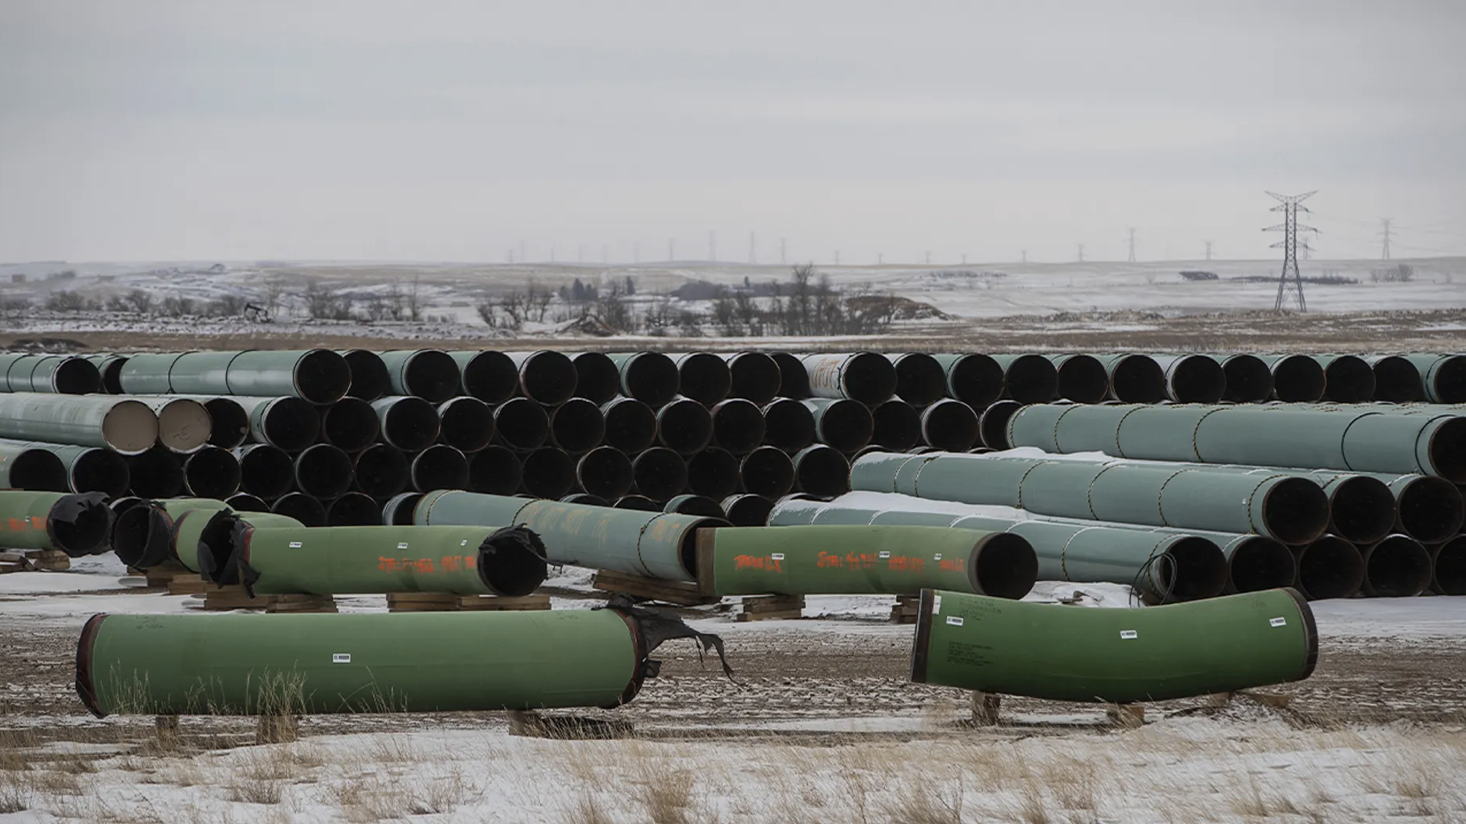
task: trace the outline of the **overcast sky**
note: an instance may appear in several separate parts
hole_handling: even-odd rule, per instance
[[[777,262],[783,236],[791,259],[906,262],[958,260],[1073,260],[1081,242],[1089,259],[1124,259],[1127,228],[1136,227],[1140,259],[1200,257],[1209,238],[1218,257],[1272,257],[1268,191],[1310,191],[1324,256],[1377,256],[1379,217],[1396,218],[1395,254],[1466,253],[1466,2],[1459,0],[1225,0],[862,2],[850,0],[407,2],[0,0],[0,260],[373,259],[500,261],[523,242],[529,259],[596,260],[666,259],[670,237],[678,258],[706,258],[712,230],[720,259],[746,260],[752,231],[760,262]]]

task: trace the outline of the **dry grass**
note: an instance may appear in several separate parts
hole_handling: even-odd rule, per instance
[[[34,801],[35,791],[30,775],[22,771],[10,769],[0,769],[0,814],[15,813],[30,809]]]

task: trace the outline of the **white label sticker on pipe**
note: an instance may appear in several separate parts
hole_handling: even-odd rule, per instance
[[[404,550],[408,548],[408,542],[402,542],[397,545],[397,549]]]
[[[955,626],[962,626],[965,620],[960,616],[947,616],[945,620],[947,624]]]
[[[772,553],[770,557],[775,561],[782,561],[785,557],[785,553]]]
[[[936,561],[940,561],[942,558],[942,554],[940,553],[934,553],[933,559]]]
[[[883,559],[887,559],[891,556],[889,551],[879,551],[878,554],[878,558]]]
[[[1120,638],[1123,640],[1132,640],[1138,638],[1138,632],[1134,630],[1120,630]]]
[[[939,615],[941,611],[942,595],[934,595],[932,614],[935,615]]]
[[[332,655],[332,664],[347,664],[351,663],[352,656],[348,653],[336,653]]]
[[[1277,617],[1270,619],[1270,626],[1275,628],[1287,625],[1285,617]]]
[[[302,548],[302,542],[298,541],[290,541],[289,544],[289,548]]]

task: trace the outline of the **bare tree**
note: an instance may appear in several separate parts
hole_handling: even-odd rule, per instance
[[[636,332],[636,320],[626,299],[620,284],[614,282],[605,289],[597,293],[595,300],[596,314],[606,326],[619,332]]]
[[[139,289],[132,289],[126,297],[126,301],[136,313],[145,315],[150,313],[154,302],[153,296],[149,293]]]
[[[414,276],[405,298],[408,320],[415,322],[422,321],[423,307],[420,292],[420,276]]]
[[[264,299],[265,307],[271,316],[274,316],[282,303],[285,291],[285,283],[283,279],[276,277],[266,279]],[[138,311],[146,311],[144,308]]]
[[[532,277],[527,284],[526,297],[526,320],[532,311],[537,322],[544,322],[549,306],[553,300],[554,294],[551,290],[540,286]]]

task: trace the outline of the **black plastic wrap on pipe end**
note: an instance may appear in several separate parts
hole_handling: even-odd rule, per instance
[[[1427,446],[1429,459],[1433,473],[1456,484],[1466,484],[1466,417],[1451,417],[1436,428],[1431,435]]]
[[[470,460],[469,490],[481,494],[514,495],[522,486],[522,466],[520,458],[514,451],[502,446],[491,446],[473,454]]]
[[[1321,399],[1325,391],[1325,375],[1323,367],[1312,357],[1301,355],[1290,355],[1277,360],[1272,366],[1274,381],[1274,398],[1286,402],[1313,402]]]
[[[711,409],[712,443],[735,454],[746,454],[764,442],[766,423],[760,407],[748,399],[731,398],[715,404]]]
[[[1424,399],[1423,386],[1418,368],[1408,358],[1392,355],[1379,358],[1372,366],[1375,380],[1375,392],[1372,400],[1396,403],[1416,402]]]
[[[1009,363],[1005,370],[1005,396],[1022,404],[1047,403],[1056,397],[1058,389],[1058,379],[1057,370],[1049,359],[1041,355],[1030,354],[1019,356]]]
[[[732,384],[731,372],[727,363],[720,355],[704,352],[695,352],[679,356],[676,361],[679,373],[679,385],[681,394],[707,406],[715,405],[728,397]]]
[[[227,498],[224,502],[233,510],[239,512],[256,512],[265,513],[270,512],[269,503],[259,496],[247,493],[238,493]]]
[[[1432,564],[1429,552],[1417,541],[1405,535],[1392,535],[1363,551],[1365,570],[1363,589],[1365,595],[1375,597],[1412,597],[1420,594],[1430,587],[1432,573]]]
[[[1076,354],[1067,357],[1057,368],[1057,382],[1056,397],[1079,403],[1099,403],[1107,396],[1109,389],[1109,377],[1102,362],[1090,355]]]
[[[342,450],[328,444],[316,444],[303,451],[295,458],[294,475],[297,487],[304,493],[319,498],[330,499],[341,495],[351,488],[354,468],[351,458]]]
[[[545,406],[557,406],[575,395],[579,373],[576,367],[569,357],[559,351],[541,350],[530,354],[519,364],[520,390],[525,397]]]
[[[312,403],[322,405],[333,403],[345,396],[352,387],[354,372],[343,356],[331,350],[316,349],[307,352],[300,357],[295,364],[293,381],[297,395]]]
[[[462,385],[462,376],[457,363],[452,356],[441,350],[419,350],[409,357],[403,366],[402,385],[412,395],[422,398],[431,403],[440,403],[458,394]]]
[[[246,492],[269,500],[289,492],[294,483],[294,463],[288,452],[266,443],[247,447],[237,453],[241,472],[241,488]]]
[[[589,400],[581,398],[570,398],[554,409],[550,416],[550,440],[558,447],[572,454],[580,454],[592,449],[603,441],[606,427],[605,419],[598,405]]]
[[[561,498],[559,502],[587,506],[591,506],[610,507],[610,501],[598,495],[586,492],[572,493]]]
[[[382,504],[380,523],[393,526],[409,526],[414,525],[414,514],[417,504],[424,497],[423,493],[411,492],[404,492],[391,497]]]
[[[31,449],[20,452],[13,460],[9,468],[9,488],[38,491],[66,492],[71,490],[67,467],[55,453],[43,449]],[[122,491],[126,491],[125,466],[124,462],[124,481]],[[105,453],[121,459],[117,454],[106,450]],[[76,491],[91,491],[78,488]]]
[[[47,515],[46,530],[52,546],[71,557],[80,557],[104,551],[113,526],[113,514],[106,502],[106,496],[100,493],[64,494],[51,507]]]
[[[242,566],[244,561],[239,550],[241,545],[238,536],[242,522],[234,512],[226,508],[219,510],[190,510],[182,513],[172,525],[170,540],[173,545],[173,550],[179,559],[189,557],[193,560],[202,580],[222,585],[245,583],[253,583],[253,579],[241,580],[234,575]],[[206,516],[207,520],[199,534],[197,545],[190,547],[176,545],[182,527],[190,520]]]
[[[1337,536],[1327,534],[1305,546],[1293,548],[1297,564],[1297,577],[1295,587],[1310,600],[1351,597],[1360,591],[1365,578],[1365,567],[1361,553],[1355,545]]]
[[[437,440],[440,433],[441,421],[437,408],[423,397],[401,396],[392,401],[381,419],[381,436],[384,441],[406,452],[416,452],[426,448]],[[537,410],[537,405],[531,404]]]
[[[615,362],[606,354],[598,352],[585,352],[570,356],[577,373],[575,396],[587,399],[598,405],[609,403],[620,391],[620,374]]]
[[[529,595],[543,583],[547,576],[546,548],[539,535],[522,524],[500,528],[489,534],[479,547],[477,569],[481,582],[495,594],[508,597],[521,597]]]
[[[546,443],[550,432],[550,423],[548,415],[542,405],[528,398],[516,397],[494,408],[494,416],[497,440],[514,449],[527,451],[540,448]]]
[[[524,456],[522,462],[522,490],[537,497],[548,499],[558,499],[569,493],[575,486],[575,465],[571,458],[562,450],[551,447],[545,447],[533,451]]]
[[[633,460],[633,470],[636,492],[657,500],[666,500],[683,492],[687,484],[687,467],[684,458],[673,450],[662,447],[653,447],[638,454]]]
[[[777,361],[766,353],[753,351],[739,352],[728,359],[731,381],[729,397],[748,400],[758,406],[764,405],[780,394],[782,382],[782,371]]]
[[[1440,543],[1457,534],[1466,520],[1466,503],[1456,485],[1443,478],[1420,476],[1410,480],[1400,491],[1397,501],[1397,523],[1402,532],[1426,544]]]
[[[897,397],[915,406],[924,406],[934,402],[946,394],[947,384],[946,371],[933,356],[923,353],[906,353],[892,357],[897,379],[895,393]]]
[[[639,494],[629,494],[615,500],[612,504],[612,508],[653,512],[662,512],[662,505],[652,498]]]
[[[680,373],[674,361],[664,354],[657,352],[639,352],[620,365],[622,389],[624,393],[653,407],[662,407],[679,393]]]
[[[360,492],[348,492],[328,503],[326,519],[327,526],[364,526],[381,525],[381,511],[373,497]]]
[[[1166,584],[1165,602],[1181,602],[1213,597],[1220,594],[1225,588],[1228,578],[1228,565],[1219,547],[1210,540],[1195,536],[1186,536],[1170,542],[1162,556],[1161,572]]]
[[[780,384],[779,395],[785,398],[798,400],[810,397],[812,393],[806,369],[800,357],[791,353],[783,352],[769,353],[780,370]]]
[[[195,497],[217,499],[224,499],[240,490],[242,472],[239,461],[230,451],[216,446],[206,446],[185,459],[183,466],[186,489]]]
[[[740,527],[765,526],[774,507],[774,501],[761,495],[753,494],[739,494],[724,498],[721,503],[726,518],[732,525]]]
[[[1007,425],[1011,417],[1023,406],[1014,400],[1000,400],[988,406],[981,414],[979,420],[979,430],[982,443],[989,448],[995,450],[1004,450],[1012,448],[1007,436]]]
[[[320,414],[316,407],[304,399],[286,396],[269,402],[261,421],[263,439],[270,444],[292,453],[300,451],[315,443],[319,437],[321,424]]]
[[[1256,356],[1247,354],[1237,354],[1226,358],[1222,363],[1225,385],[1224,400],[1236,403],[1255,403],[1267,400],[1273,392],[1273,375],[1266,362]]]
[[[805,448],[794,456],[795,488],[801,491],[823,497],[837,496],[849,491],[850,463],[840,452],[828,446],[818,444]]]
[[[1117,400],[1127,403],[1156,404],[1166,397],[1166,383],[1164,371],[1153,358],[1143,355],[1123,355],[1110,366],[1110,394]]]
[[[343,397],[321,412],[321,437],[327,442],[345,451],[354,453],[362,450],[377,441],[381,431],[380,419],[370,403],[359,398]]]
[[[926,444],[943,451],[964,452],[976,445],[980,438],[980,423],[978,415],[966,404],[956,400],[947,399],[939,401],[923,410],[920,417],[923,439]]]
[[[489,404],[501,403],[514,395],[519,385],[519,370],[512,358],[503,352],[486,350],[475,353],[461,368],[461,388],[465,394]]]
[[[981,537],[974,548],[967,567],[968,581],[976,593],[1014,600],[1020,599],[1031,591],[1038,577],[1038,561],[1036,553],[1030,543],[1020,536],[1008,533],[991,533]]]
[[[145,501],[116,513],[111,536],[112,548],[124,565],[130,568],[145,570],[169,560],[171,520],[161,506],[151,501]]]
[[[1288,477],[1280,479],[1265,492],[1262,504],[1262,520],[1271,536],[1290,545],[1306,544],[1324,534],[1330,521],[1330,506],[1327,494],[1312,480],[1299,477]]]
[[[663,445],[683,455],[689,455],[705,448],[713,437],[713,423],[708,409],[699,403],[688,398],[678,398],[662,406],[657,413],[657,439]]]
[[[1352,476],[1337,481],[1330,490],[1331,519],[1328,530],[1356,544],[1373,544],[1392,532],[1397,522],[1397,508],[1394,494],[1384,482],[1368,476]]]
[[[727,661],[723,639],[719,636],[698,631],[690,627],[677,617],[636,605],[631,596],[618,592],[609,598],[605,606],[594,609],[609,609],[619,614],[625,622],[632,636],[637,654],[637,663],[634,674],[615,705],[602,708],[609,709],[631,701],[639,691],[645,679],[658,676],[661,662],[649,659],[649,655],[666,641],[681,638],[691,638],[701,646],[700,655],[713,650],[717,653],[725,676],[732,680],[734,673]]]
[[[1292,551],[1285,545],[1273,539],[1258,535],[1254,535],[1235,546],[1228,560],[1229,575],[1228,592],[1245,593],[1293,586],[1298,576],[1298,564]]]
[[[271,512],[293,518],[307,527],[317,527],[326,525],[326,511],[324,506],[316,497],[300,492],[291,492],[280,497],[271,504]]]
[[[696,495],[704,496],[717,501],[735,493],[739,486],[740,461],[735,455],[723,449],[712,447],[696,453],[687,460],[687,490]]]
[[[343,358],[350,369],[350,383],[347,395],[370,402],[388,395],[392,391],[389,371],[379,355],[372,351],[359,349],[343,352]]]
[[[78,456],[71,466],[70,485],[74,492],[99,492],[111,497],[124,496],[132,483],[127,459],[113,451],[105,449],[94,449],[85,452]]]
[[[1444,595],[1466,595],[1466,536],[1459,536],[1435,547],[1433,551],[1433,575],[1431,587],[1432,591]]]
[[[717,500],[703,495],[693,494],[686,494],[672,497],[663,507],[663,511],[668,513],[703,516],[723,519],[726,514]]]
[[[413,456],[410,466],[410,481],[413,489],[424,493],[440,489],[461,489],[468,484],[470,473],[470,465],[466,456],[459,450],[443,444],[435,444]]]
[[[781,498],[793,489],[795,481],[794,465],[788,454],[774,446],[764,446],[756,449],[743,458],[740,464],[739,477],[743,490],[748,493],[760,495],[772,499]]]
[[[1374,370],[1364,359],[1353,355],[1341,355],[1333,358],[1325,368],[1325,388],[1323,399],[1327,401],[1346,403],[1358,403],[1372,400],[1376,391]]]
[[[805,404],[790,398],[776,398],[762,409],[765,420],[765,444],[790,452],[798,451],[814,443],[816,438],[816,427],[812,411]]]
[[[157,446],[147,451],[127,458],[131,493],[139,497],[157,499],[179,497],[183,490],[185,478],[183,468],[177,455],[161,446]]]
[[[1178,403],[1216,403],[1222,399],[1226,391],[1225,371],[1215,359],[1206,355],[1185,355],[1175,362],[1168,380],[1171,398]]]
[[[249,433],[249,415],[237,401],[228,397],[216,397],[203,402],[211,422],[209,444],[224,449],[232,449],[241,445],[247,440]]]
[[[466,453],[473,453],[486,447],[494,439],[495,425],[492,408],[485,401],[469,396],[458,396],[439,405],[440,427],[440,439],[445,444]]]
[[[897,451],[907,450],[921,441],[922,433],[921,415],[910,403],[896,399],[879,404],[871,410],[872,426],[871,444],[876,448]],[[862,449],[871,449],[870,445]]]

